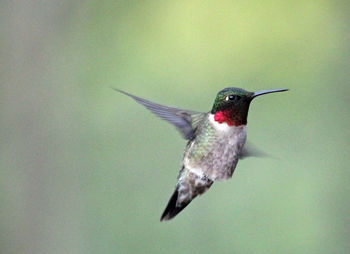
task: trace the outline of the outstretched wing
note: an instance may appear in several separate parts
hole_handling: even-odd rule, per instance
[[[123,91],[119,89],[113,88],[113,89],[126,95],[130,97],[140,104],[144,106],[157,116],[167,121],[175,126],[179,131],[185,139],[189,140],[193,138],[194,132],[200,120],[205,113],[203,113],[186,110],[166,106],[158,104],[142,98],[136,96]]]

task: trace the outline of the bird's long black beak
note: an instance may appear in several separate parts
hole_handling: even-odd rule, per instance
[[[255,91],[251,97],[252,99],[258,96],[271,93],[282,92],[290,90],[288,89],[272,89],[270,90],[265,90],[256,92]]]

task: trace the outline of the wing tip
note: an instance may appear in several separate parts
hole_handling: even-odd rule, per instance
[[[118,88],[117,88],[110,86],[110,88],[116,91],[126,95],[130,96],[130,94]]]

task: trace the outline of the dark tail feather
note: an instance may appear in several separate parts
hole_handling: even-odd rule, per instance
[[[176,188],[167,205],[161,217],[160,221],[167,220],[169,220],[173,218],[187,206],[190,202],[185,203],[180,206],[182,207],[176,206],[178,197],[178,188]]]
[[[206,177],[197,175],[187,170],[182,169],[180,172],[179,180],[176,186],[176,188],[167,205],[161,217],[161,221],[164,220],[169,220],[176,216],[180,212],[197,196],[202,194],[208,189],[209,189],[213,182]]]

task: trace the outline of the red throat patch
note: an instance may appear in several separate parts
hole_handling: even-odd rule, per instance
[[[221,124],[221,123],[226,122],[228,126],[232,126],[236,125],[234,121],[230,116],[230,112],[231,113],[228,109],[227,111],[219,111],[215,113],[214,118],[215,121]]]

